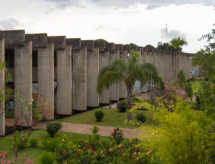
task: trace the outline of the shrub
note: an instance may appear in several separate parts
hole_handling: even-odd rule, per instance
[[[101,110],[99,110],[95,112],[95,116],[98,122],[99,122],[103,119],[104,115],[104,112]]]
[[[46,139],[42,141],[42,146],[43,144],[44,149],[48,150],[46,151],[54,152],[56,148],[60,142],[58,138],[50,138]]]
[[[55,154],[50,152],[43,152],[40,157],[40,163],[43,164],[53,164],[56,158],[55,159]]]
[[[117,129],[116,127],[112,133],[113,138],[115,139],[117,144],[120,144],[122,142],[123,138],[123,131],[117,127]]]
[[[127,101],[121,101],[117,103],[117,108],[119,112],[126,112],[128,104]]]
[[[29,142],[31,146],[32,147],[36,147],[38,144],[38,139],[36,138],[31,138],[30,137]]]
[[[59,122],[50,122],[46,124],[46,130],[50,136],[52,139],[56,133],[62,128],[62,124]]]
[[[145,122],[147,118],[146,117],[142,112],[141,113],[137,113],[136,116],[137,121],[143,123]]]
[[[184,88],[186,83],[186,79],[184,70],[180,70],[177,75],[177,83],[180,88]]]
[[[193,91],[191,83],[188,81],[187,82],[185,88],[186,94],[187,92],[187,97],[192,100],[193,95]]]

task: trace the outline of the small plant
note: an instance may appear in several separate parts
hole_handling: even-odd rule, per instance
[[[46,124],[46,130],[48,134],[49,134],[52,139],[56,133],[62,128],[62,124],[59,122],[50,122]]]
[[[98,131],[99,133],[100,128],[98,127],[96,126],[98,125],[94,125],[93,129],[92,127],[91,130],[95,136],[96,134],[97,136]]]
[[[40,157],[40,163],[43,164],[53,164],[56,158],[55,159],[55,154],[50,152],[43,152]]]
[[[29,142],[31,146],[32,147],[36,147],[37,146],[39,142],[37,138],[31,138],[30,137]]]
[[[190,82],[191,81],[187,81],[185,88],[186,94],[187,92],[187,96],[191,101],[193,96],[193,91],[192,86]]]
[[[42,141],[43,148],[47,150],[47,151],[54,152],[57,146],[58,146],[60,142],[58,138],[49,138]]]
[[[117,144],[120,144],[122,142],[123,138],[123,131],[117,127],[117,129],[116,127],[112,133],[113,138],[115,139]]]
[[[144,123],[146,120],[147,119],[145,115],[141,112],[142,113],[137,113],[136,118],[138,122]]]
[[[121,112],[126,112],[128,104],[127,101],[120,101],[119,103],[118,101],[117,108],[120,113]]]
[[[99,110],[95,112],[95,116],[98,122],[102,122],[100,121],[102,120],[104,116],[104,112],[101,110]]]
[[[179,87],[180,88],[184,88],[186,83],[186,78],[184,70],[180,70],[177,75],[177,83]]]

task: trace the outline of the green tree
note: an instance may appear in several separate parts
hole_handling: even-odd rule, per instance
[[[108,41],[104,39],[96,39],[95,41],[103,42],[108,43]]]
[[[99,73],[98,77],[97,90],[100,94],[104,88],[108,89],[112,84],[122,81],[124,81],[125,84],[127,88],[127,92],[128,108],[129,110],[131,108],[131,104],[132,88],[134,87],[135,81],[139,81],[140,82],[140,86],[141,88],[145,85],[147,81],[152,81],[159,86],[159,85],[164,88],[164,86],[162,80],[158,75],[158,71],[157,70],[153,64],[146,63],[142,65],[140,63],[139,56],[139,52],[137,51],[133,51],[132,49],[131,54],[131,55],[126,62],[122,60],[116,60],[108,66],[102,68]]]

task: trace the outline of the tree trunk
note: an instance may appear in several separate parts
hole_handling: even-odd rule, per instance
[[[127,94],[128,108],[129,109],[131,109],[131,87],[128,87],[128,92],[127,90],[128,93]]]

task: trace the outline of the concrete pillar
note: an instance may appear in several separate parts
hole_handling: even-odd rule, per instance
[[[42,95],[46,100],[46,104],[39,109],[41,113],[42,111],[43,117],[43,119],[46,120],[54,120],[54,44],[48,42],[47,47],[45,48],[38,48],[38,99],[40,99]]]
[[[158,71],[159,76],[161,76],[161,53],[159,49],[155,50],[157,51],[156,56],[157,54],[157,60],[156,67]]]
[[[99,70],[99,48],[95,48],[94,45],[94,41],[92,40],[87,40],[85,41],[81,41],[81,47],[84,48],[86,47],[87,49],[87,106],[90,107],[98,107],[99,105],[99,95],[97,92],[97,88],[96,90],[97,85]]]
[[[139,53],[140,64],[142,64],[142,53],[141,55],[142,51],[142,47],[137,47],[137,50]]]
[[[5,107],[5,103],[3,100],[0,105],[1,105],[0,110],[0,136],[4,136],[5,134],[5,112],[4,114]],[[3,94],[5,94],[4,91],[3,86],[4,88],[5,82],[5,70],[3,69],[4,70],[0,70],[0,90],[1,94],[5,95]],[[0,42],[0,62],[3,62],[5,59],[5,44],[4,39],[1,39]]]
[[[72,113],[72,59],[71,61],[72,55],[72,46],[68,46],[70,45],[66,46],[64,50],[58,50],[57,53],[57,114],[66,115],[71,115]]]
[[[72,68],[73,82],[73,87],[72,85],[73,91],[73,110],[83,111],[87,110],[87,48],[82,48],[81,45],[81,39],[79,38],[75,39],[67,39],[67,43],[68,45],[72,45],[72,62],[73,70]]]
[[[100,70],[104,67],[109,65],[109,50],[107,46],[107,49],[105,45],[108,43],[102,42],[96,42],[98,41],[94,42],[94,44],[95,48],[99,48],[99,70]],[[109,104],[110,99],[110,95],[109,91],[110,93],[109,89],[104,89],[106,90],[103,90],[101,94],[99,96],[99,103],[102,104]],[[97,82],[96,83],[97,85]]]
[[[142,61],[142,65],[143,64],[147,63],[147,48],[144,47],[142,50],[141,57]],[[147,92],[148,83],[146,83],[146,84],[141,90],[142,94],[143,93]]]
[[[175,83],[177,80],[178,65],[177,54],[177,53],[178,52],[174,51],[172,53],[172,65],[173,69],[172,67],[173,71],[173,77]]]
[[[16,46],[14,50],[14,56],[15,76],[15,87],[18,91],[17,95],[15,98],[15,105],[14,103],[15,109],[15,117],[14,122],[15,120],[15,125],[24,126],[32,126],[32,111],[26,111],[25,108],[29,105],[27,104],[32,102],[32,42],[30,41],[26,41],[22,47],[20,47]],[[20,98],[24,100],[24,106],[21,106],[20,102],[19,101]]]
[[[110,86],[110,99],[114,101],[119,101],[119,83],[116,83]],[[108,43],[108,44],[110,51],[110,59],[109,57],[110,61],[110,65],[114,60],[119,59],[119,50],[115,50],[115,44],[113,43]]]

